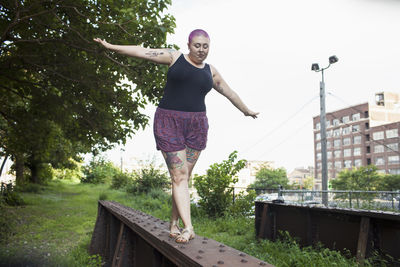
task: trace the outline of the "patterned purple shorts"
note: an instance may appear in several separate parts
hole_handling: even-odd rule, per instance
[[[155,114],[153,128],[157,149],[166,152],[171,152],[180,151],[188,147],[199,151],[205,149],[207,141],[208,125],[208,120],[205,112],[187,112],[163,109],[158,107]]]

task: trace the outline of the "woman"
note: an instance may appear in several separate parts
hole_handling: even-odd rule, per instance
[[[236,93],[229,87],[220,74],[212,65],[204,63],[209,51],[210,39],[208,34],[203,30],[198,29],[190,32],[188,44],[189,53],[185,54],[171,49],[157,49],[145,48],[138,46],[112,45],[98,38],[93,40],[110,50],[126,55],[151,61],[156,63],[168,65],[167,83],[164,90],[164,94],[155,114],[154,123],[154,133],[158,150],[162,152],[169,170],[172,182],[172,212],[170,228],[170,235],[177,243],[186,243],[195,237],[190,214],[190,199],[188,187],[189,178],[202,150],[205,149],[207,139],[208,125],[204,100],[207,93],[213,88],[226,97],[246,116],[257,118],[258,113],[249,110]],[[180,217],[185,227],[181,233],[179,226]]]

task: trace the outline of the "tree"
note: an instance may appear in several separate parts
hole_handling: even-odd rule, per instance
[[[400,176],[398,173],[397,175],[393,174],[388,174],[390,175],[384,175],[381,180],[378,187],[379,187],[379,190],[384,191],[393,191],[400,190]]]
[[[286,170],[283,168],[274,169],[270,169],[266,167],[261,167],[256,174],[256,178],[254,183],[249,186],[249,188],[275,189],[278,189],[279,185],[283,186],[283,188],[288,188],[289,186],[289,179],[288,181]]]
[[[314,186],[314,177],[310,176],[308,176],[305,180],[304,178],[303,184],[303,188],[308,190],[312,190]]]
[[[115,143],[123,143],[140,128],[144,128],[148,122],[148,118],[140,112],[148,102],[155,103],[159,100],[166,75],[167,67],[127,57],[109,52],[91,40],[95,37],[105,38],[119,44],[134,44],[156,47],[166,47],[166,37],[175,27],[174,18],[164,12],[167,6],[171,4],[171,0],[154,0],[146,1],[136,0],[116,1],[106,0],[102,1],[84,0],[56,1],[38,0],[22,1],[5,0],[0,7],[0,146],[6,153],[10,154],[16,165],[17,179],[21,179],[24,164],[30,168],[32,182],[38,182],[37,171],[43,163],[63,165],[80,153],[110,149]]]
[[[379,184],[380,180],[380,176],[377,171],[377,167],[373,165],[363,166],[359,168],[355,168],[350,170],[346,169],[342,170],[335,179],[331,180],[332,188],[336,190],[360,190],[371,191],[376,190]]]
[[[235,163],[237,156],[237,151],[233,151],[229,156],[228,160],[225,160],[221,163],[215,163],[208,168],[205,176],[194,176],[194,185],[200,198],[199,203],[200,207],[211,217],[218,217],[223,215],[227,210],[232,202],[233,196],[233,189],[232,185],[238,181],[236,175],[246,164],[246,160],[240,160]]]

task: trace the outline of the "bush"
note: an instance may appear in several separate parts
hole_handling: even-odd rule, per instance
[[[130,174],[123,172],[119,171],[113,175],[111,183],[111,188],[116,189],[124,188],[125,187],[131,183],[132,183],[132,177]]]
[[[205,176],[194,176],[194,185],[200,198],[199,205],[206,213],[209,217],[218,217],[223,216],[228,209],[232,202],[233,196],[233,190],[232,185],[237,182],[237,177],[235,176],[246,164],[246,160],[239,160],[238,162],[234,163],[237,157],[237,150],[230,154],[228,160],[225,160],[221,163],[216,163],[210,166]]]
[[[81,182],[86,183],[99,184],[103,184],[110,183],[114,175],[120,172],[120,170],[116,167],[112,163],[101,158],[96,159],[94,158],[89,164],[88,166],[83,166],[83,171],[84,177],[82,177]]]
[[[0,203],[1,201],[0,205],[2,205],[2,203],[12,206],[17,206],[24,205],[25,203],[23,200],[16,191],[15,191],[13,186],[12,183],[7,184],[3,183],[1,183],[0,190]]]
[[[40,193],[43,189],[41,185],[32,183],[24,183],[24,184],[16,186],[15,189],[15,191],[19,192],[36,193]]]
[[[246,195],[243,191],[236,195],[234,204],[231,205],[228,210],[230,216],[247,216],[254,215],[254,202],[257,195],[255,191],[254,190],[250,190]]]
[[[159,169],[155,168],[151,163],[149,166],[133,173],[134,177],[132,182],[127,188],[128,193],[136,194],[139,193],[147,193],[154,189],[160,189],[165,190],[170,188],[170,179],[168,173]]]

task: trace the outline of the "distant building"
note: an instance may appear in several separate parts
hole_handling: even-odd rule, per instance
[[[275,164],[271,161],[263,161],[249,160],[251,161],[247,161],[246,167],[241,170],[238,174],[238,181],[235,185],[235,187],[240,187],[244,189],[248,187],[250,184],[254,183],[256,178],[256,174],[260,168],[265,167],[273,169]]]
[[[295,168],[292,172],[291,171],[288,175],[289,184],[297,184],[301,187],[305,186],[304,185],[304,180],[310,177],[314,177],[314,167],[310,166],[306,168],[302,167]],[[317,187],[313,189],[319,190],[321,188]]]
[[[375,94],[375,102],[356,105],[332,112],[326,113],[328,178],[335,178],[338,173],[343,169],[349,169],[355,167],[366,166],[372,164],[376,165],[382,173],[400,174],[399,136],[400,128],[400,94],[396,93],[382,92]],[[315,173],[316,183],[321,183],[321,141],[320,116],[313,117],[314,133],[314,151]]]

